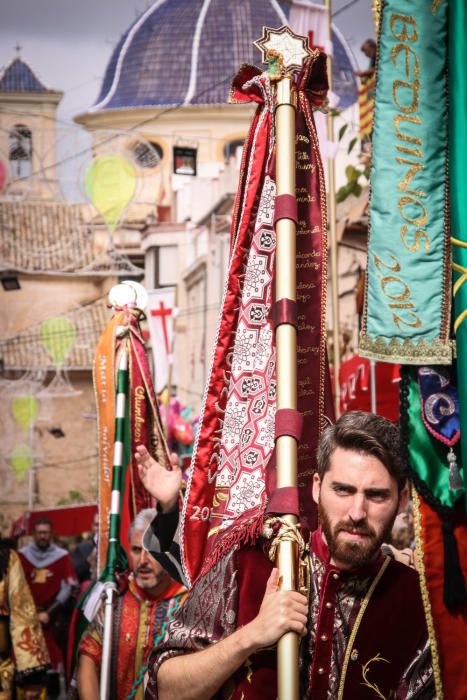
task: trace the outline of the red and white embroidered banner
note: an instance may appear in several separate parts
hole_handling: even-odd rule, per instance
[[[173,366],[175,297],[176,287],[168,287],[148,291],[147,319],[151,340],[154,363],[155,385],[156,392],[160,393],[167,387],[170,373],[172,383],[176,383]]]
[[[204,571],[208,570],[222,554],[240,541],[252,541],[261,530],[270,484],[267,474],[274,448],[276,393],[275,343],[272,317],[275,243],[274,222],[275,193],[275,137],[273,123],[273,93],[267,76],[254,67],[244,65],[234,80],[232,94],[234,101],[259,103],[244,150],[231,233],[231,254],[221,314],[184,504],[180,536],[183,566],[188,581],[192,583]],[[313,102],[321,104],[327,89],[324,54],[317,51],[298,81],[298,100],[296,153],[298,222],[297,235],[298,377],[298,407],[304,418],[303,438],[299,446],[299,489],[302,525],[315,525],[311,491],[317,441],[324,420],[326,364],[324,306],[326,279],[325,261],[326,241],[326,221],[324,180],[311,108]]]

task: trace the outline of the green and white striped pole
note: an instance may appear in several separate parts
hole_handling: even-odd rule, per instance
[[[116,568],[121,564],[122,552],[120,541],[122,496],[125,482],[124,475],[128,464],[130,447],[129,434],[129,408],[128,395],[129,383],[128,360],[128,349],[125,340],[122,347],[118,365],[115,424],[115,431],[112,486],[110,510],[109,535],[109,542],[106,565],[100,578],[104,585],[104,626],[102,660],[100,682],[100,700],[110,700],[110,684],[114,598],[117,592],[117,586],[115,574]]]

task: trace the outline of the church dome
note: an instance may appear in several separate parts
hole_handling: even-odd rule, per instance
[[[258,63],[259,53],[252,43],[261,36],[263,26],[276,27],[286,23],[291,3],[278,0],[156,0],[128,29],[119,40],[107,67],[98,99],[89,112],[146,107],[168,107],[180,105],[217,105],[226,104],[232,78],[242,63]],[[357,90],[350,53],[343,39],[334,30],[333,35],[334,57],[334,91],[341,97],[339,107],[346,107],[357,100]]]

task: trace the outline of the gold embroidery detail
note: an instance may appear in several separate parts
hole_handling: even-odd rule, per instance
[[[453,294],[455,297],[467,279],[467,268],[453,262],[452,267],[455,272],[459,272],[460,274],[453,287]],[[465,309],[455,318],[454,325],[454,331],[457,335],[458,328],[467,317],[467,309]],[[463,248],[467,248],[467,242],[451,237],[451,243],[456,246]]]
[[[382,700],[387,700],[380,690],[376,683],[371,683],[368,678],[368,673],[370,664],[374,662],[383,661],[387,663],[391,663],[388,660],[380,656],[379,651],[378,654],[374,657],[365,663],[362,667],[362,675],[365,682],[361,684],[374,690],[378,697]]]
[[[318,138],[316,128],[309,104],[303,93],[299,93],[299,101],[301,110],[303,111],[317,165],[319,193],[320,193],[319,199],[321,214],[321,226],[316,226],[312,233],[321,233],[321,242],[323,251],[327,251],[327,200],[325,186],[325,180],[323,167],[320,155]],[[320,376],[319,388],[320,392],[318,403],[318,423],[320,432],[326,427],[325,408],[325,398],[324,393],[326,384],[325,379],[325,375],[327,370],[326,347],[326,314],[327,274],[327,257],[325,254],[322,259],[321,282],[321,291],[320,346],[319,358]]]
[[[394,337],[387,341],[380,337],[374,339],[363,332],[360,336],[360,342],[359,349],[361,355],[370,359],[374,359],[388,362],[388,358],[403,364],[450,364],[452,360],[453,346],[452,341],[437,339],[429,343],[423,339],[415,343],[410,339],[406,339],[402,342],[398,339]]]
[[[213,500],[213,506],[215,507],[219,507],[220,503],[220,502],[224,502],[228,501],[228,496],[227,494],[220,491],[216,491],[214,495]]]
[[[419,575],[421,595],[424,608],[430,643],[435,684],[436,696],[439,700],[443,700],[444,697],[442,685],[439,656],[437,643],[433,620],[430,600],[427,586],[422,537],[421,523],[420,498],[414,488],[413,493],[414,523],[417,559],[417,567]]]
[[[355,642],[356,636],[364,614],[375,589],[390,562],[390,557],[386,556],[382,565],[371,585],[362,603],[354,625],[347,646],[342,669],[340,680],[337,700],[342,700],[343,696],[347,670],[349,664],[351,652]]]
[[[443,2],[445,0],[433,0],[432,5],[432,14],[435,15],[437,11]]]
[[[375,34],[378,35],[379,33],[379,27],[381,18],[382,4],[382,0],[372,0],[372,5],[373,17],[375,29]]]
[[[450,239],[452,244],[462,247],[467,248],[467,242],[451,237]]]

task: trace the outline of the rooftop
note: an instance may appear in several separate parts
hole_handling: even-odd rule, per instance
[[[37,274],[56,272],[71,272],[84,268],[94,260],[93,239],[83,219],[81,206],[64,203],[34,201],[0,201],[0,270]]]
[[[11,60],[2,70],[0,74],[0,93],[56,93],[57,91],[51,90],[39,79],[30,66],[25,60],[18,56]]]

